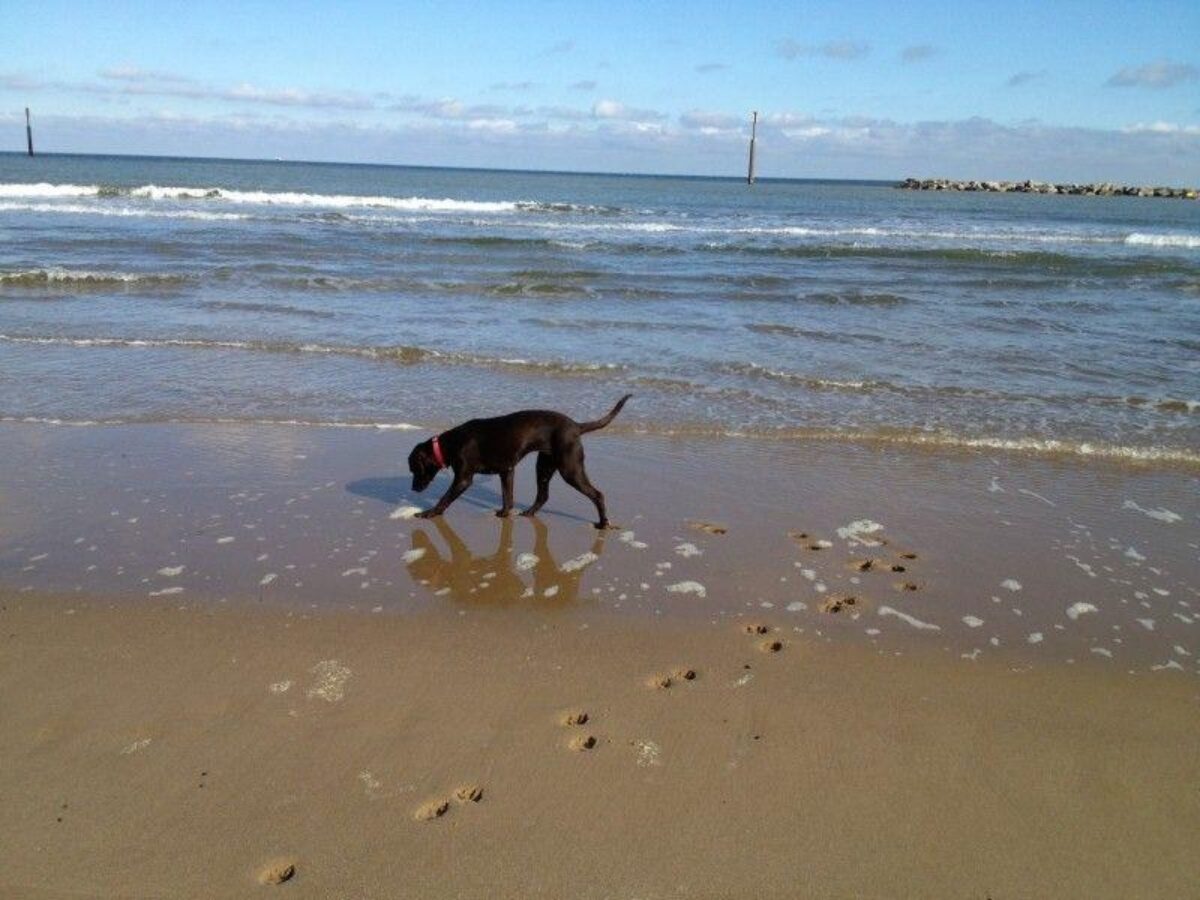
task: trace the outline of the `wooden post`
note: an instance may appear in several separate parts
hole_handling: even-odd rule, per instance
[[[28,154],[30,157],[34,156],[33,142],[30,118],[30,111],[27,106],[25,110],[27,129],[27,146]]]
[[[752,113],[752,135],[749,147],[749,157],[747,183],[752,186],[755,182],[755,158],[756,140],[757,110]]]

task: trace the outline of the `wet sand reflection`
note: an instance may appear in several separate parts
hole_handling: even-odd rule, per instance
[[[587,564],[564,572],[549,547],[549,530],[544,522],[536,518],[524,519],[534,531],[534,542],[531,550],[514,556],[514,519],[502,519],[497,547],[492,553],[476,556],[443,516],[430,521],[447,548],[444,554],[425,528],[414,529],[411,536],[413,550],[422,551],[419,557],[406,563],[410,576],[433,594],[467,604],[511,605],[520,602],[543,602],[564,606],[577,601]],[[588,551],[597,558],[603,554],[606,532],[597,532]]]

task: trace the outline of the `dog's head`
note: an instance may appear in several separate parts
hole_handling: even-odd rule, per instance
[[[435,478],[440,468],[435,461],[432,446],[432,440],[426,440],[413,448],[408,457],[408,465],[413,478],[412,489],[416,492],[422,492]]]

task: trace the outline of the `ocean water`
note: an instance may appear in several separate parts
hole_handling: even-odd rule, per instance
[[[882,183],[723,180],[204,160],[0,155],[0,419],[73,423],[186,421],[293,422],[381,427],[434,427],[523,407],[556,407],[580,419],[598,416],[623,392],[637,395],[616,426],[625,430],[787,440],[842,439],[1097,457],[1200,467],[1200,203],[1178,200],[907,192]]]

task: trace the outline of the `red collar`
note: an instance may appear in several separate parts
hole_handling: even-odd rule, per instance
[[[439,436],[432,437],[432,450],[435,461],[439,468],[440,469],[446,468],[445,458],[439,443]]]

